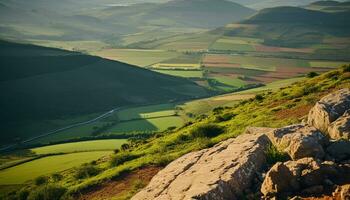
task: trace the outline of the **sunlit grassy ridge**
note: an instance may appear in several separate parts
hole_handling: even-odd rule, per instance
[[[72,170],[65,173],[61,181],[55,183],[68,188],[68,193],[73,194],[78,193],[91,186],[100,184],[105,181],[119,176],[123,173],[130,172],[141,167],[148,166],[163,166],[175,159],[189,152],[209,147],[219,142],[243,133],[246,127],[250,126],[279,127],[300,122],[317,100],[331,91],[343,88],[350,88],[350,70],[348,66],[341,69],[332,71],[313,78],[309,78],[278,90],[274,91],[264,91],[257,95],[252,99],[241,101],[232,107],[221,107],[214,109],[209,116],[202,116],[192,123],[189,123],[183,127],[175,130],[157,134],[153,137],[146,140],[135,140],[129,143],[128,147],[121,150],[117,153],[108,161],[93,164],[96,168],[103,169],[98,175],[91,176],[87,178],[78,180],[74,178],[76,171]],[[38,186],[27,186],[33,190]],[[127,193],[131,191],[124,191]],[[137,191],[133,190],[132,193]]]

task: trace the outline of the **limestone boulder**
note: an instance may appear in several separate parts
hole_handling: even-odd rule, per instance
[[[230,200],[238,199],[245,189],[249,188],[256,177],[256,173],[260,171],[265,164],[266,160],[265,152],[270,143],[266,135],[256,130],[247,134],[240,135],[236,138],[227,140],[213,147],[196,152],[190,153],[179,158],[171,163],[157,174],[151,181],[148,186],[134,196],[131,200],[147,200],[182,199],[187,200],[191,199]]]
[[[272,142],[279,150],[284,151],[289,154],[290,157],[294,160],[296,160],[307,157],[323,158],[325,154],[323,147],[325,145],[328,143],[328,139],[319,131],[313,127],[301,124],[294,125],[285,127],[273,130],[268,133],[268,136]]]
[[[279,194],[289,192],[291,192],[298,189],[299,187],[297,184],[297,180],[290,170],[284,163],[278,162],[269,170],[261,187],[261,193],[266,197],[272,197]]]
[[[343,115],[346,111],[350,109],[350,90],[349,88],[345,88],[330,94],[324,97],[318,102],[316,104],[310,111],[308,115],[308,124],[315,127],[323,132],[323,133],[328,134],[328,128],[332,122],[336,121],[339,117]]]
[[[343,139],[348,140],[350,140],[350,110],[347,110],[343,115],[333,122],[332,122],[328,128],[328,134],[330,138],[337,140]]]

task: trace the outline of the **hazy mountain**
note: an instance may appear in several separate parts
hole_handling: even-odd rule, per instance
[[[285,6],[304,6],[316,1],[317,0],[232,0],[230,1],[236,2],[240,4],[244,5],[248,7],[256,9],[260,9],[272,7]]]
[[[235,3],[224,0],[218,0],[214,1],[210,0],[174,0],[160,4],[138,4],[131,6],[117,6],[106,9],[102,12],[95,12],[95,15],[109,20],[127,21],[129,23],[136,23],[146,25],[171,26],[197,27],[204,28],[211,28],[220,26],[233,21],[239,21],[252,15],[255,11]]]

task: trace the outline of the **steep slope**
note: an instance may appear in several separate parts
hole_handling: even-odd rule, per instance
[[[1,120],[1,144],[8,143],[18,136],[22,139],[37,135],[54,128],[48,123],[43,123],[48,120],[62,119],[95,113],[106,112],[117,107],[138,104],[144,104],[173,101],[207,95],[206,91],[200,87],[184,79],[163,75],[122,63],[72,52],[29,45],[16,44],[2,41],[0,45],[0,75],[0,88],[4,95],[0,98]],[[66,123],[71,123],[68,119]]]

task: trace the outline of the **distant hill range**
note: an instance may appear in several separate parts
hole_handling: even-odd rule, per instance
[[[285,6],[303,6],[308,5],[318,0],[229,0],[235,2],[254,9],[261,9],[274,7]]]
[[[118,107],[132,105],[175,101],[208,95],[207,91],[201,87],[185,79],[161,74],[122,63],[73,52],[50,48],[0,41],[0,89],[2,93],[0,100],[1,120],[0,127],[1,131],[0,138],[0,144],[13,142],[14,138],[19,138],[23,139],[40,134],[53,128],[48,121],[52,120],[70,118],[89,114],[106,112]]]
[[[93,40],[106,41],[111,40],[116,41],[118,38],[128,34],[133,34],[157,29],[174,33],[181,33],[196,29],[209,29],[219,27],[231,22],[238,22],[250,16],[255,12],[253,9],[242,6],[236,3],[224,0],[195,0],[149,1],[135,0],[128,4],[127,1],[120,1],[104,0],[100,1],[94,0],[83,1],[75,0],[64,0],[60,1],[48,0],[32,0],[28,1],[16,0],[2,0],[0,6],[0,36],[11,39],[38,40],[64,40],[68,41],[77,40]]]
[[[295,7],[283,7],[279,7],[263,9],[250,18],[239,23],[234,26],[228,26],[216,30],[216,32],[229,36],[250,37],[264,39],[264,45],[288,47],[309,47],[313,45],[322,44],[326,38],[341,38],[347,40],[346,38],[350,37],[350,11],[334,12],[326,12],[318,10],[313,10],[305,8]],[[345,45],[348,43],[342,43]]]

